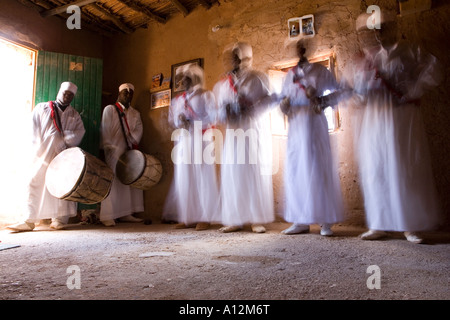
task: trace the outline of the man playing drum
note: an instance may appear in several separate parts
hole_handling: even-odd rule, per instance
[[[35,227],[35,223],[43,219],[52,219],[51,227],[55,229],[63,229],[69,218],[76,215],[77,211],[77,203],[75,202],[58,199],[50,194],[45,185],[45,177],[48,166],[53,159],[61,152],[67,148],[74,147],[79,145],[85,133],[85,129],[81,118],[78,112],[70,105],[77,91],[77,86],[70,82],[63,82],[60,87],[56,100],[47,102],[39,103],[34,109],[32,113],[32,126],[31,155],[32,163],[29,167],[30,171],[30,179],[27,191],[28,202],[27,207],[27,217],[25,221],[8,227],[10,229],[17,232],[26,231],[32,231]]]
[[[124,83],[119,88],[119,95],[116,104],[106,106],[103,112],[101,127],[101,139],[102,145],[105,155],[105,160],[108,165],[115,173],[118,160],[122,154],[131,149],[136,149],[143,135],[143,129],[142,122],[139,111],[133,108],[131,104],[134,92],[134,86],[129,83]],[[105,226],[115,226],[115,219],[126,222],[141,222],[142,219],[135,218],[132,214],[138,212],[143,212],[144,208],[143,191],[139,189],[121,183],[119,179],[114,179],[112,184],[110,193],[106,199],[101,202],[100,219]]]

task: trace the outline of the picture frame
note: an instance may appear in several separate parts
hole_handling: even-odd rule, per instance
[[[304,36],[308,37],[312,37],[315,35],[314,24],[314,16],[312,15],[306,15],[301,18],[301,32]]]
[[[163,75],[162,73],[158,73],[152,77],[152,82],[151,87],[152,89],[157,88],[161,86],[162,78],[163,80]]]
[[[308,14],[301,17],[297,17],[288,19],[288,37],[291,39],[295,39],[306,38],[315,36],[314,21],[314,17],[312,14]]]
[[[198,59],[194,59],[187,61],[183,62],[172,65],[171,71],[172,97],[175,97],[181,94],[185,91],[185,89],[181,83],[181,79],[180,77],[179,70],[183,67],[190,64],[194,64],[199,66],[203,68],[203,59],[201,58],[196,58]]]
[[[171,103],[171,89],[168,89],[160,91],[151,93],[151,104],[150,109],[153,110],[159,108],[165,107],[169,107]]]

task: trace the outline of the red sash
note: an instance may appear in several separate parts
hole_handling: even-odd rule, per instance
[[[185,91],[182,96],[184,100],[184,105],[185,109],[189,112],[194,119],[195,122],[195,120],[200,118],[197,114],[192,108],[189,103],[187,99],[187,95]],[[215,127],[213,126],[208,127],[210,128],[204,129],[202,130],[202,134],[204,134],[207,130],[211,128],[214,129]]]
[[[300,83],[300,81],[301,77],[297,74],[297,71],[299,68],[298,64],[293,71],[294,73],[294,75],[293,82],[299,86],[302,90],[306,91],[306,89],[304,85]]]
[[[230,74],[228,74],[227,78],[230,86],[234,92],[235,93],[237,93],[237,88],[235,86],[232,75]]]
[[[57,112],[54,107],[53,102],[54,101],[50,101],[48,102],[51,109],[51,117],[55,126],[57,130],[57,131],[61,133],[61,129],[58,125],[57,120],[58,115],[56,114]],[[59,121],[59,118],[58,119]]]

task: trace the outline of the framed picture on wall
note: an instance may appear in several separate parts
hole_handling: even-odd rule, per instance
[[[305,15],[301,17],[297,17],[288,19],[288,35],[290,39],[299,39],[303,37],[315,37],[314,22],[314,16],[311,14]]]
[[[187,65],[194,64],[203,67],[203,60],[202,58],[199,58],[195,59],[176,64],[172,65],[171,74],[172,72],[172,97],[175,97],[185,91],[185,89],[182,83],[181,84],[181,79],[180,72],[181,68]]]
[[[152,93],[151,94],[151,109],[155,109],[163,107],[169,107],[171,102],[171,91],[172,90],[169,89],[160,91]]]

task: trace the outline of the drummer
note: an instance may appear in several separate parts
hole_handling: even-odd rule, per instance
[[[143,134],[143,129],[142,122],[139,111],[131,106],[134,92],[134,86],[130,83],[125,83],[119,86],[119,92],[117,102],[113,105],[106,106],[103,112],[101,127],[101,142],[105,155],[105,160],[108,165],[115,173],[117,163],[120,156],[128,150],[137,149]],[[100,221],[106,226],[114,226],[116,218],[123,222],[140,222],[144,220],[133,217],[133,213],[144,212],[144,207],[143,190],[137,189],[127,185],[122,184],[118,179],[114,179],[108,197],[101,202]]]
[[[77,212],[77,202],[61,200],[51,195],[45,186],[45,176],[49,164],[60,152],[68,148],[77,146],[81,143],[85,130],[81,117],[77,111],[70,105],[77,91],[77,86],[70,82],[62,82],[55,101],[51,101],[40,103],[35,107],[32,113],[31,134],[31,148],[23,148],[30,151],[32,162],[29,167],[30,178],[27,190],[27,209],[25,221],[11,226],[6,227],[16,232],[31,231],[35,228],[35,223],[45,219],[52,219],[50,227],[56,229],[64,229],[70,217],[75,216]]]

